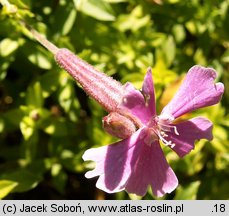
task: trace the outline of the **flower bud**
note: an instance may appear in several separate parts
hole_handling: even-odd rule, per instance
[[[128,138],[130,136],[136,131],[136,127],[134,123],[128,118],[116,112],[111,112],[111,113],[103,118],[103,126],[105,131],[112,135],[122,139]]]

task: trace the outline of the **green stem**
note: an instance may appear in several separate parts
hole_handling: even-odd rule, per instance
[[[57,47],[46,39],[44,36],[39,33],[25,22],[22,18],[17,12],[17,7],[9,2],[8,0],[0,0],[0,4],[2,4],[5,8],[6,6],[7,11],[8,11],[15,16],[15,17],[19,22],[22,25],[32,34],[35,39],[51,52],[55,55],[59,49],[58,47]]]
[[[49,41],[42,35],[39,33],[34,29],[22,20],[20,18],[20,21],[19,21],[33,36],[36,40],[51,52],[55,55],[59,50],[59,48]]]

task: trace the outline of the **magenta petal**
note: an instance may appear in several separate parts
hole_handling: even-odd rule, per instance
[[[96,162],[96,168],[92,171],[87,172],[85,176],[89,178],[96,176],[100,176],[97,182],[96,186],[100,189],[105,191],[109,193],[117,192],[125,189],[125,184],[128,179],[132,169],[132,163],[137,160],[138,155],[140,150],[142,146],[142,140],[144,137],[142,128],[127,139],[121,141],[110,145],[88,150],[84,153],[83,158],[85,160],[92,160]]]
[[[138,118],[143,124],[147,124],[152,115],[152,113],[150,109],[146,106],[144,97],[141,93],[140,91],[136,90],[132,84],[130,83],[126,83],[124,87],[125,91],[125,93],[122,102],[117,108],[123,112],[129,112],[134,116]]]
[[[173,191],[177,187],[178,183],[177,177],[171,168],[168,164],[165,158],[162,150],[158,141],[156,141],[150,145],[144,144],[144,146],[141,150],[140,154],[137,161],[135,162],[133,171],[132,172],[126,185],[126,190],[130,193],[134,193],[143,197],[147,191],[148,186],[151,185],[153,192],[155,196],[160,197],[164,195],[165,193],[169,193]]]
[[[210,140],[212,140],[213,136],[212,135],[212,124],[208,119],[201,117],[197,117],[192,119],[175,125],[179,134],[179,135],[174,134],[176,133],[167,133],[168,137],[166,137],[167,140],[171,140],[175,145],[176,146],[172,149],[181,157],[183,157],[193,149],[194,149],[194,144],[195,140],[203,139],[204,138]]]
[[[186,77],[175,96],[169,103],[169,104],[164,107],[162,114],[167,114],[171,115],[176,118],[186,113],[190,112],[199,108],[208,106],[213,105],[219,102],[221,98],[224,91],[224,85],[221,83],[214,83],[215,77],[216,79],[217,74],[215,70],[211,68],[207,68],[196,65],[191,68],[188,72]]]
[[[151,69],[149,68],[143,82],[142,93],[140,91],[136,90],[132,84],[128,83],[124,86],[125,92],[122,102],[117,108],[123,112],[127,111],[131,113],[131,114],[139,119],[143,124],[147,124],[150,119],[154,116],[156,115],[155,99],[153,82]]]
[[[147,73],[144,79],[142,90],[142,92],[145,98],[146,103],[146,107],[147,105],[151,111],[151,115],[153,116],[156,115],[156,105],[155,101],[154,86],[152,77],[152,73],[151,68],[148,68]]]

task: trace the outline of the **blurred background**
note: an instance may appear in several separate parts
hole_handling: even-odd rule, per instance
[[[190,118],[199,115],[209,118],[214,124],[213,134],[215,138],[210,142],[203,140],[196,142],[195,150],[182,159],[168,149],[164,149],[167,159],[177,175],[180,185],[174,192],[160,199],[229,199],[229,90],[229,0],[76,0],[42,0],[38,1],[26,0],[13,0],[9,2],[17,6],[17,12],[28,23],[59,47],[66,47],[97,68],[123,83],[129,81],[133,83],[136,88],[140,88],[148,66],[152,67],[156,91],[157,107],[158,112],[166,105],[178,88],[185,74],[191,66],[198,64],[216,69],[218,73],[217,81],[223,82],[225,86],[225,92],[221,104],[199,110],[182,118]],[[105,111],[94,101],[90,99],[68,74],[57,66],[51,54],[34,40],[28,31],[20,25],[13,12],[0,5],[0,199],[155,199],[150,189],[146,196],[142,198],[122,192],[109,195],[95,188],[96,179],[86,179],[84,175],[86,171],[93,168],[94,164],[82,161],[82,155],[86,149],[109,144],[116,140],[102,129],[102,117],[106,115]]]

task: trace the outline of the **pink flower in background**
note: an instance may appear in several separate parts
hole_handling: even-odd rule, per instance
[[[154,90],[151,69],[146,74],[141,92],[137,90],[128,82],[124,87],[124,93],[121,101],[118,105],[115,112],[127,117],[126,125],[130,124],[131,129],[128,131],[131,135],[126,138],[123,136],[118,136],[125,139],[110,145],[97,148],[93,148],[86,151],[83,156],[84,161],[91,160],[96,162],[95,169],[86,173],[87,178],[99,176],[96,186],[100,189],[110,193],[125,190],[130,193],[134,193],[143,197],[147,191],[149,185],[151,186],[155,196],[161,197],[166,193],[170,193],[177,187],[178,183],[177,177],[167,162],[160,146],[159,141],[161,140],[163,144],[169,147],[181,157],[183,157],[193,149],[195,140],[204,139],[212,140],[212,123],[207,119],[202,117],[198,117],[179,123],[173,123],[175,119],[186,113],[190,112],[199,108],[213,105],[219,102],[224,91],[224,87],[222,83],[214,83],[216,76],[215,70],[198,66],[194,66],[189,71],[185,79],[177,93],[167,106],[165,106],[160,115],[156,114]],[[136,133],[133,126],[128,120],[134,121],[136,128]],[[117,126],[119,121],[113,121]],[[116,120],[118,115],[114,115]]]

